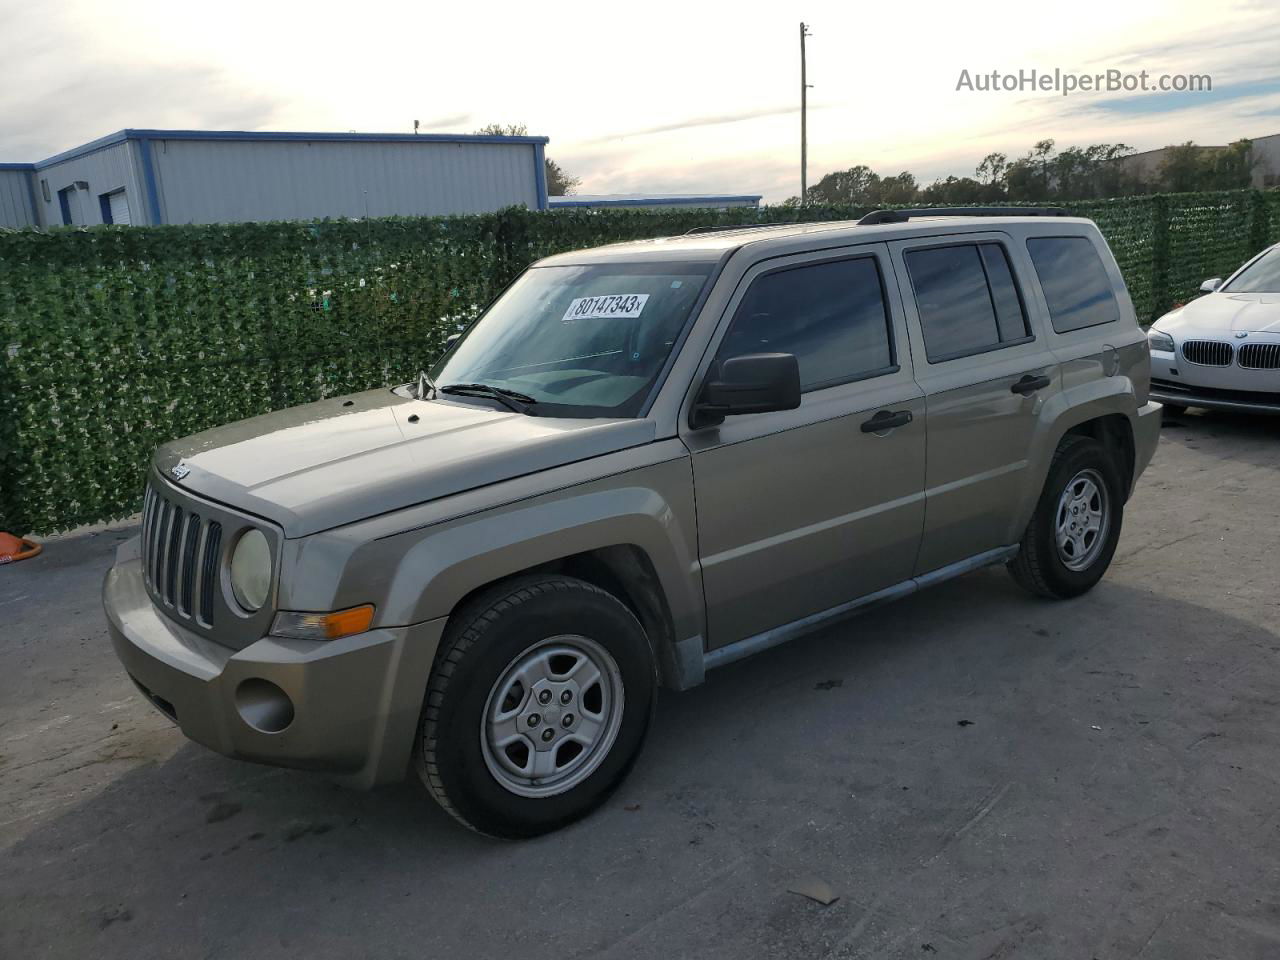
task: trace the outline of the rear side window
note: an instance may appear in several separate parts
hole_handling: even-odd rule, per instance
[[[774,352],[796,355],[804,392],[887,372],[894,364],[888,316],[878,262],[871,256],[784,269],[758,277],[750,286],[716,355],[719,360],[747,354]]]
[[[928,361],[938,362],[970,355],[1026,341],[1029,334],[1024,308],[1004,248],[996,243],[959,244],[906,251],[905,259],[921,322]]]
[[[1119,309],[1108,275],[1093,243],[1086,237],[1045,237],[1027,239],[1027,245],[1048,306],[1054,331],[1064,333],[1119,320]]]

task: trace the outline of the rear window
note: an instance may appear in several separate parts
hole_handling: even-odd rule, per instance
[[[1044,237],[1027,239],[1027,246],[1046,300],[1054,330],[1060,334],[1119,320],[1119,309],[1108,275],[1093,243],[1086,237]]]
[[[927,359],[932,363],[968,356],[1026,341],[1029,333],[1021,301],[1005,251],[1000,244],[958,244],[909,250],[905,257],[924,336]]]

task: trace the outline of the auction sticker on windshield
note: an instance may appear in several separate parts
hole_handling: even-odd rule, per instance
[[[571,301],[562,318],[562,323],[581,319],[638,318],[641,314],[649,297],[649,294],[618,294],[576,298]]]

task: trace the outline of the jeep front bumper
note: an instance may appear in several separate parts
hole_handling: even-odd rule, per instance
[[[266,637],[239,651],[219,645],[187,629],[156,610],[146,592],[136,538],[122,545],[104,582],[103,597],[113,647],[131,678],[151,703],[173,720],[187,737],[224,755],[254,762],[328,772],[350,786],[364,788],[401,779],[407,769],[430,669],[445,623],[443,618],[403,627],[379,628],[338,640],[321,642]]]

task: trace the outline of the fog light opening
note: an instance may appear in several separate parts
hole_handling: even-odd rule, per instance
[[[294,707],[288,695],[276,684],[261,678],[250,678],[241,682],[236,689],[235,698],[236,707],[243,720],[254,729],[266,733],[279,733],[287,729],[294,719]]]

